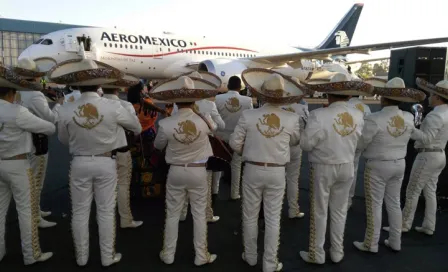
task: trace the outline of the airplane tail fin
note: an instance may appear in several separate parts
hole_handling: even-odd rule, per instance
[[[320,45],[315,48],[318,49],[326,49],[344,47],[350,46],[351,41],[353,37],[356,27],[364,5],[363,3],[358,3],[353,5],[353,6],[330,33]]]

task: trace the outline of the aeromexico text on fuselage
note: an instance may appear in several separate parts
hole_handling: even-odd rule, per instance
[[[183,48],[187,47],[187,42],[183,40],[173,39],[167,38],[153,37],[138,35],[139,36],[133,35],[129,35],[103,32],[101,38],[101,42],[106,40],[110,42],[115,42],[139,44],[147,44],[161,46],[166,46],[179,47]]]

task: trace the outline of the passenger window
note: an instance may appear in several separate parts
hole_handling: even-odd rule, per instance
[[[130,49],[133,49],[133,45],[130,45]]]
[[[107,43],[104,43],[104,47],[107,47]]]
[[[123,48],[123,46],[124,45],[120,44],[120,48]]]

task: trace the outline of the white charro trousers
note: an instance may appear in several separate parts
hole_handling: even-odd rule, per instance
[[[286,164],[286,175],[287,195],[289,211],[288,212],[290,217],[298,216],[300,212],[299,203],[299,180],[301,168],[302,151],[299,146],[294,146],[296,147],[291,148],[290,162]]]
[[[269,167],[246,164],[243,176],[243,186],[242,210],[244,252],[246,261],[253,266],[257,263],[257,255],[258,221],[261,204],[263,202],[265,226],[264,250],[263,261],[263,272],[271,272],[277,270],[278,260],[277,255],[280,242],[280,221],[286,182],[285,179],[285,167]]]
[[[212,204],[212,179],[213,175],[212,171],[207,171],[207,195],[206,216],[206,220],[209,221],[213,219],[214,215]],[[188,208],[189,200],[188,195],[187,195],[184,202],[183,208],[181,213],[181,217],[184,221],[186,217],[188,212]]]
[[[70,177],[70,190],[72,206],[72,232],[74,241],[76,258],[78,265],[85,265],[89,257],[89,222],[92,200],[95,200],[97,211],[97,221],[99,229],[99,235],[101,258],[103,265],[110,263],[115,258],[116,226],[115,211],[116,207],[117,185],[117,177],[116,160],[109,157],[103,157],[75,156],[71,162]]]
[[[388,240],[392,248],[396,250],[401,250],[402,214],[400,204],[400,192],[405,170],[405,159],[386,161],[372,160],[367,160],[364,175],[364,184],[365,192],[367,224],[364,241],[364,247],[369,250],[378,251],[378,243],[380,236],[382,220],[382,215],[383,199],[385,203],[388,215],[388,219],[390,226],[389,236]]]
[[[234,151],[231,163],[231,198],[234,199],[238,199],[240,196],[241,173],[242,157],[240,156],[235,152]]]
[[[220,181],[222,174],[222,172],[213,172],[212,185],[212,194],[218,194],[219,192]]]
[[[132,224],[133,218],[130,206],[130,186],[132,175],[132,159],[130,151],[122,153],[117,151],[116,161],[117,165],[118,185],[118,191],[117,198],[118,210],[122,224]]]
[[[352,204],[353,196],[354,198],[357,183],[358,169],[360,159],[361,155],[361,152],[357,152],[356,154],[355,152],[354,167],[354,175],[352,184],[350,188],[350,190],[348,202],[348,207],[350,208]]]
[[[420,194],[421,194],[422,190],[425,198],[425,214],[422,227],[431,231],[435,231],[436,221],[437,202],[436,195],[437,185],[439,176],[445,167],[446,161],[445,152],[424,152],[417,155],[412,168],[410,177],[406,192],[406,203],[403,212],[403,223],[402,227],[409,230],[412,226]]]
[[[343,244],[349,192],[354,172],[354,163],[328,165],[324,164],[310,163],[310,232],[308,257],[311,262],[320,263],[325,263],[325,253],[324,248],[327,225],[328,208],[330,211],[330,238],[331,242],[330,253],[335,257],[343,256],[344,252]]]
[[[29,160],[32,168],[34,180],[35,182],[37,198],[37,203],[39,211],[40,212],[41,211],[40,206],[41,195],[45,180],[48,161],[48,153],[44,155],[37,156],[30,152],[28,158]]]
[[[25,264],[31,264],[41,257],[41,252],[38,231],[39,218],[40,218],[37,202],[37,193],[33,178],[33,173],[28,160],[0,160],[0,261],[6,252],[5,239],[5,234],[6,216],[12,196],[15,202],[18,215],[21,238],[22,252]]]
[[[195,263],[199,265],[210,262],[210,253],[208,252],[206,212],[207,200],[207,192],[208,188],[207,181],[207,172],[205,167],[188,167],[171,165],[168,173],[166,189],[166,217],[164,233],[163,246],[161,257],[168,263],[173,263],[176,250],[178,235],[179,220],[187,195],[191,206],[191,210],[193,218],[194,230],[193,240],[195,251]]]

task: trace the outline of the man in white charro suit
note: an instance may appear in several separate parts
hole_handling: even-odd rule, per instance
[[[408,142],[415,128],[412,114],[402,111],[398,107],[401,102],[418,102],[425,99],[425,94],[418,90],[406,88],[404,81],[400,78],[393,78],[383,87],[375,87],[374,94],[381,96],[382,110],[369,115],[364,118],[364,127],[357,148],[359,153],[362,152],[367,161],[365,166],[364,181],[367,223],[364,240],[360,242],[354,242],[354,246],[361,251],[377,253],[381,229],[383,200],[385,202],[390,228],[389,238],[384,241],[385,245],[396,251],[401,250],[401,234],[402,214],[400,204],[400,193],[405,170],[405,160]]]
[[[217,95],[218,89],[213,83],[199,78],[191,78],[187,76],[180,76],[158,84],[149,93],[150,98],[177,104],[178,112],[159,121],[158,133],[154,142],[154,148],[161,150],[166,150],[165,159],[170,166],[166,187],[166,217],[163,244],[163,248],[159,256],[164,263],[170,264],[174,262],[177,244],[179,221],[186,198],[188,197],[191,207],[191,212],[193,217],[194,231],[193,240],[195,252],[195,265],[200,266],[215,262],[217,255],[208,253],[206,210],[208,189],[206,165],[209,157],[213,156],[208,136],[216,129],[216,125],[211,119],[209,115],[202,116],[192,110],[195,101]]]
[[[331,226],[330,233],[331,244],[330,253],[331,260],[336,263],[340,262],[344,256],[343,238],[347,213],[347,205],[350,187],[353,181],[354,169],[354,159],[357,143],[364,125],[363,115],[360,111],[349,106],[346,101],[353,95],[364,95],[371,96],[373,86],[359,81],[352,81],[347,74],[337,73],[331,79],[329,84],[306,85],[315,91],[327,93],[329,106],[311,111],[300,143],[302,150],[308,152],[308,159],[310,163],[310,225],[309,251],[300,251],[301,258],[305,261],[310,263],[321,264],[325,263],[325,255],[324,246],[328,212],[330,216]]]
[[[72,233],[75,247],[76,261],[79,266],[85,266],[89,258],[89,219],[92,200],[95,199],[99,232],[101,259],[102,265],[106,267],[119,262],[122,256],[115,251],[116,231],[116,206],[117,174],[116,153],[118,149],[127,146],[126,139],[119,136],[122,127],[131,131],[138,135],[142,129],[137,117],[124,108],[119,101],[99,97],[97,90],[99,86],[114,82],[122,78],[123,74],[115,69],[96,61],[83,59],[66,61],[59,64],[50,70],[49,77],[55,83],[78,87],[82,94],[79,99],[60,108],[58,124],[58,137],[61,142],[69,147],[69,152],[73,157],[70,170],[69,184],[72,206]]]
[[[286,163],[286,183],[287,187],[286,191],[288,203],[288,215],[290,219],[296,218],[300,218],[304,217],[304,213],[300,211],[299,202],[299,183],[301,167],[302,159],[302,151],[299,145],[291,147],[290,157],[291,156],[290,162]],[[299,118],[300,128],[302,132],[305,127],[306,122],[309,116],[308,105],[299,103],[295,103],[281,107],[284,108],[283,109],[297,114]],[[290,78],[294,80],[298,83],[298,78]]]
[[[257,109],[247,110],[243,112],[234,131],[231,135],[229,143],[232,149],[241,156],[245,164],[242,187],[243,196],[242,201],[243,233],[244,251],[242,257],[245,262],[252,266],[256,265],[258,257],[257,246],[259,212],[262,202],[265,215],[265,233],[263,263],[263,272],[281,271],[283,266],[278,260],[278,254],[280,234],[280,220],[286,183],[285,176],[285,166],[290,160],[290,148],[299,144],[300,136],[299,117],[294,113],[283,110],[281,106],[300,101],[304,94],[304,89],[302,85],[275,72],[265,69],[248,69],[242,72],[242,79],[252,92],[264,105]]]
[[[230,76],[228,83],[228,90],[226,93],[216,96],[215,103],[217,107],[218,111],[225,123],[225,129],[218,129],[217,134],[223,141],[228,142],[231,134],[233,133],[238,121],[242,114],[247,109],[253,109],[252,97],[243,96],[239,93],[242,89],[241,79],[237,76]],[[240,198],[241,168],[242,161],[240,156],[234,151],[231,163],[231,199],[235,200]],[[213,179],[215,185],[220,179],[220,175],[217,173]]]
[[[37,201],[39,192],[35,185],[33,171],[28,160],[28,153],[33,152],[33,146],[31,133],[41,133],[49,136],[55,132],[55,127],[52,123],[39,118],[32,114],[24,107],[13,103],[18,89],[24,89],[38,91],[42,88],[40,84],[27,81],[16,74],[11,70],[0,65],[0,263],[6,254],[5,234],[6,218],[11,199],[14,198],[18,215],[24,264],[28,265],[46,261],[52,257],[53,253],[49,252],[45,253],[41,252],[39,239],[38,226],[40,217],[39,208]]]
[[[139,228],[143,223],[142,221],[135,221],[131,211],[130,200],[130,188],[132,176],[132,159],[128,140],[126,136],[125,131],[122,127],[119,127],[119,137],[126,139],[126,147],[117,150],[116,160],[117,164],[118,185],[117,194],[117,200],[118,212],[120,216],[120,228]],[[123,100],[118,97],[121,88],[133,86],[139,83],[139,79],[129,74],[125,74],[123,78],[113,83],[101,86],[104,93],[102,97],[120,102],[121,105],[133,115],[136,115],[135,109],[130,102]],[[131,135],[133,138],[133,133],[128,131]]]
[[[225,128],[225,124],[223,120],[217,110],[216,104],[214,102],[207,99],[202,99],[195,102],[193,106],[193,110],[203,115],[209,114],[212,120],[220,130]],[[219,216],[215,216],[212,205],[212,196],[213,186],[217,186],[213,182],[213,171],[207,171],[208,192],[207,197],[207,209],[206,207],[207,215],[207,222],[213,223],[218,221],[220,218]],[[213,74],[206,72],[192,72],[192,73],[183,74],[189,77],[204,79],[212,83],[218,87],[221,85],[221,81],[218,77]],[[188,209],[188,197],[185,201],[181,216],[180,221],[186,220]],[[173,107],[173,113],[177,113],[178,109],[176,103]]]
[[[57,122],[57,112],[59,108],[63,103],[63,98],[59,98],[52,110],[50,109],[47,101],[43,93],[40,91],[19,90],[16,95],[16,99],[15,103],[19,104],[27,108],[30,112],[38,117],[54,124]],[[48,220],[42,219],[52,214],[48,211],[42,211],[40,208],[41,193],[45,180],[48,161],[48,154],[35,155],[35,152],[30,152],[28,156],[32,167],[37,191],[37,203],[39,206],[40,215],[39,228],[47,228],[56,226],[56,223],[47,221]],[[45,75],[45,72],[40,72],[36,64],[33,60],[26,58],[21,58],[18,63],[18,66],[14,68],[15,73],[25,78],[30,81],[39,82],[39,78]]]

